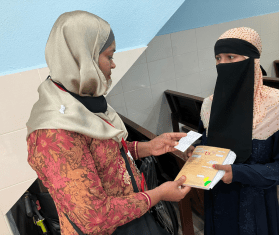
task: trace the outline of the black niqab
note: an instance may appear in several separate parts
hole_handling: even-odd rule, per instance
[[[260,57],[260,53],[255,46],[248,42],[240,39],[228,38],[230,39],[222,39],[218,40],[215,46],[215,55],[222,53],[232,53],[249,57],[248,59],[234,63],[219,64],[216,66],[218,75],[214,92],[214,96],[211,109],[208,132],[208,145],[213,146],[230,149],[236,153],[237,157],[235,163],[243,163],[250,157],[252,148],[253,109],[254,89],[254,59]]]

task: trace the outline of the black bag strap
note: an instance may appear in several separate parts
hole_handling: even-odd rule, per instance
[[[73,223],[70,219],[67,214],[64,213],[66,217],[69,221],[78,234],[79,235],[87,235],[85,234],[76,226],[77,225]]]
[[[130,165],[127,158],[126,154],[123,147],[120,150],[121,154],[125,161],[126,167],[131,179],[134,190],[134,192],[139,192],[137,185],[132,172],[130,166]]]
[[[135,192],[139,192],[137,185],[132,172],[125,152],[123,146],[120,150],[121,154],[125,161],[126,167],[130,176],[134,190]],[[79,235],[85,235],[70,219],[67,214],[64,213],[66,217],[69,221],[78,234]]]

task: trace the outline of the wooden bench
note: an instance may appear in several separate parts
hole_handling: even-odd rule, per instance
[[[164,91],[171,110],[171,114],[173,129],[174,132],[179,132],[179,123],[186,125],[182,128],[187,132],[191,130],[196,131],[197,131],[200,117],[200,112],[203,100],[205,100],[201,97],[193,96],[178,92],[169,90]]]
[[[263,84],[270,87],[274,88],[279,89],[279,78],[269,77],[263,77]]]
[[[191,130],[198,132],[198,126],[200,118],[200,114],[201,108],[204,98],[186,94],[170,90],[166,90],[165,93],[167,99],[171,110],[171,115],[173,127],[173,132],[179,132],[179,123],[184,124],[182,130],[187,133]],[[195,188],[192,189],[186,196],[183,200],[183,206],[190,208],[204,220],[204,190]],[[185,225],[190,234],[194,234],[194,229],[192,224],[193,222],[191,217]],[[184,167],[181,164],[180,167]]]

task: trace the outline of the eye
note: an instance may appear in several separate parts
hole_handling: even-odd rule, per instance
[[[113,60],[113,57],[111,56],[107,57],[110,59],[108,60]]]
[[[218,55],[217,57],[214,58],[217,60],[217,61],[221,59]]]
[[[230,56],[228,56],[230,60],[231,58],[231,60],[235,58],[235,56],[229,55]]]

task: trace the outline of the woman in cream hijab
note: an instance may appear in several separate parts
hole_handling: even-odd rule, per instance
[[[111,70],[116,66],[112,59],[115,48],[114,35],[107,22],[95,15],[82,11],[75,11],[62,14],[55,22],[46,45],[46,59],[50,72],[50,78],[43,82],[38,89],[39,95],[39,101],[33,107],[30,118],[27,124],[28,130],[27,140],[28,144],[28,162],[48,189],[56,205],[61,224],[61,234],[76,234],[74,229],[65,215],[86,234],[111,234],[120,226],[140,217],[160,200],[179,201],[189,192],[190,187],[178,188],[185,180],[185,176],[174,182],[167,182],[154,189],[143,192],[134,193],[129,174],[119,150],[122,146],[128,150],[131,158],[137,159],[152,155],[160,155],[169,151],[175,151],[174,147],[179,139],[187,134],[180,133],[169,133],[161,135],[149,142],[140,143],[124,141],[128,134],[122,121],[115,111],[106,102],[104,96],[111,84]],[[129,158],[129,162],[138,187],[140,189],[142,178],[133,160]]]

